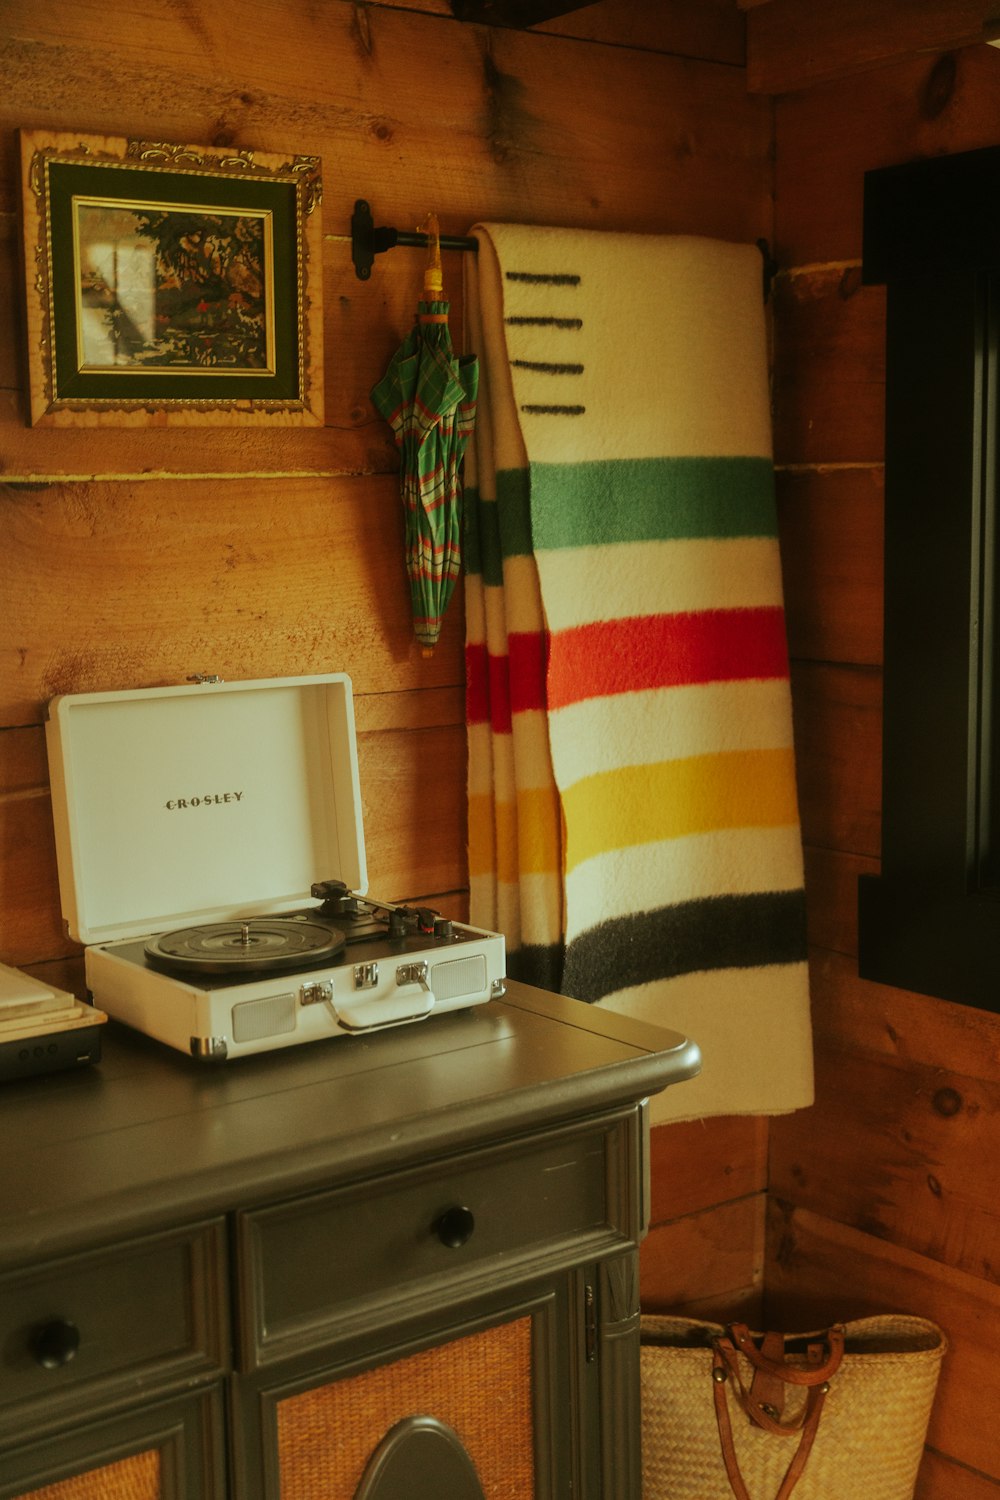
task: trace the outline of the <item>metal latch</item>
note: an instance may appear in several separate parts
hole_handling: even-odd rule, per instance
[[[302,985],[300,991],[300,1001],[303,1006],[333,1001],[333,985],[331,981],[309,981]]]
[[[398,966],[396,972],[396,983],[400,986],[411,984],[427,985],[428,965],[424,960]]]

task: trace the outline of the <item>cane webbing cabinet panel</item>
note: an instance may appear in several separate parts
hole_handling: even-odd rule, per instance
[[[161,1466],[159,1449],[152,1449],[29,1492],[28,1500],[157,1500],[162,1492]]]
[[[371,1458],[387,1431],[414,1413],[431,1413],[459,1436],[473,1462],[485,1494],[508,1493],[529,1500],[534,1492],[535,1442],[532,1395],[532,1322],[522,1317],[349,1377],[280,1400],[277,1409],[277,1450],[282,1500],[310,1500],[318,1495],[330,1500],[353,1500]]]
[[[413,1471],[420,1496],[445,1471],[463,1476],[455,1492],[503,1500],[639,1500],[637,1247],[646,1226],[645,1097],[696,1072],[698,1049],[681,1037],[513,983],[502,1000],[412,1026],[214,1065],[189,1060],[112,1023],[99,1067],[6,1083],[0,1092],[5,1149],[0,1167],[0,1500],[342,1500],[394,1494],[392,1473]]]

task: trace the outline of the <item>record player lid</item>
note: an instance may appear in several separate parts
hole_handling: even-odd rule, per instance
[[[46,729],[62,909],[72,938],[88,944],[253,913],[275,913],[309,905],[312,882],[338,878],[359,895],[368,890],[351,680],[344,673],[232,682],[199,682],[177,687],[60,696],[51,701]]]

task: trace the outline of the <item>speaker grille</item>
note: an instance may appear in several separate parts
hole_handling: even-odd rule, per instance
[[[354,1500],[367,1462],[389,1429],[408,1415],[430,1415],[454,1429],[474,1463],[486,1500],[530,1500],[535,1495],[530,1317],[525,1317],[281,1401],[277,1409],[281,1500]]]
[[[231,1008],[232,1034],[235,1042],[247,1042],[294,1031],[296,1023],[296,1006],[294,992],[281,995],[238,1003]]]
[[[430,985],[437,1000],[448,1000],[482,994],[487,982],[487,968],[485,956],[479,955],[433,964],[430,974]]]

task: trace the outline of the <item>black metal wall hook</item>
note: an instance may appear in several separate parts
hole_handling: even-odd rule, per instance
[[[389,227],[375,227],[369,203],[365,200],[356,200],[351,220],[352,257],[357,279],[369,280],[375,256],[398,246],[428,248],[431,242],[427,233],[402,231]],[[438,240],[442,250],[478,251],[478,242],[475,238],[441,235]]]

